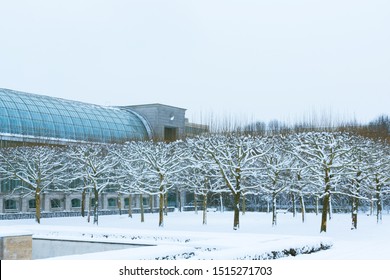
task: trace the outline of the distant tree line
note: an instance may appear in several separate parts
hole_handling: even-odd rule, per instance
[[[359,135],[373,139],[378,139],[390,141],[390,117],[386,115],[382,115],[367,124],[362,124],[355,121],[334,121],[329,117],[324,117],[320,118],[314,117],[310,119],[296,122],[292,124],[277,120],[272,120],[267,123],[259,121],[242,126],[235,123],[216,125],[212,122],[210,123],[212,127],[214,127],[217,132],[229,132],[234,131],[238,133],[262,135],[278,135],[283,134],[283,135],[295,133],[310,132],[316,131],[317,132],[347,132]]]

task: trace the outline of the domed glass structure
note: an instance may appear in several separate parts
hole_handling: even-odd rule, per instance
[[[70,142],[97,142],[114,143],[123,142],[131,140],[141,140],[151,138],[150,129],[145,119],[136,113],[129,109],[122,109],[114,107],[107,107],[33,94],[6,89],[0,89],[0,137],[2,141],[43,143]]]

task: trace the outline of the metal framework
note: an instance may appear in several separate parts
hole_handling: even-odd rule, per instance
[[[145,120],[139,115],[129,109],[125,110],[119,108],[99,106],[80,102],[67,100],[6,89],[0,89],[0,136],[2,141],[20,141],[38,143],[75,142],[97,142],[114,143],[123,142],[131,140],[141,140],[150,138],[150,128]]]

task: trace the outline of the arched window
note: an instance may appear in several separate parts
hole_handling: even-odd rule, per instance
[[[59,199],[51,199],[51,208],[61,208],[61,204]]]
[[[7,210],[16,210],[17,208],[17,204],[16,200],[10,199],[6,200],[5,199],[4,205],[4,209]]]
[[[116,207],[117,205],[117,199],[115,198],[109,198],[108,201],[108,207]]]
[[[36,200],[34,199],[30,199],[28,202],[30,210],[31,209],[35,209],[36,207]]]
[[[75,198],[71,200],[71,204],[73,208],[76,208],[81,207],[81,200],[77,198]]]

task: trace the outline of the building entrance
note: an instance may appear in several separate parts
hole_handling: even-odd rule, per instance
[[[164,141],[171,142],[177,140],[178,137],[177,132],[178,129],[176,128],[168,127],[164,127]]]

